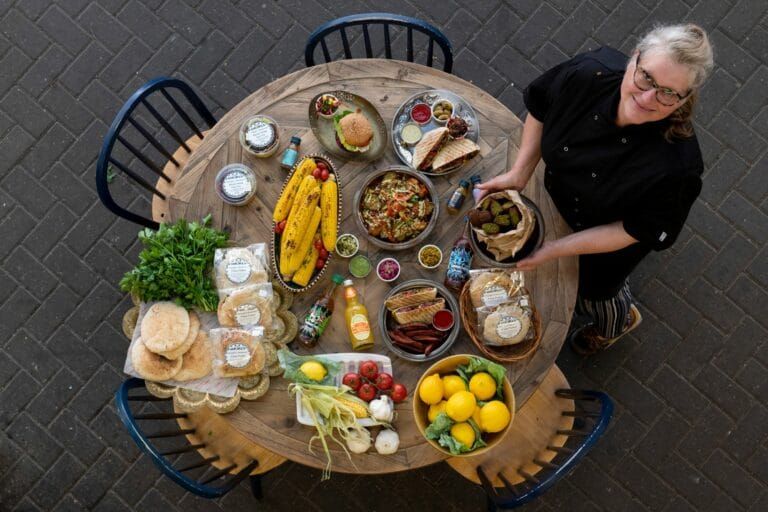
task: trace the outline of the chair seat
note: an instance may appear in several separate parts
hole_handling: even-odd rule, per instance
[[[206,444],[205,448],[196,450],[204,458],[219,456],[219,459],[211,463],[216,469],[223,469],[234,463],[238,465],[228,472],[234,475],[253,460],[258,460],[259,464],[250,475],[264,474],[285,462],[286,459],[251,441],[244,436],[219,415],[208,408],[204,407],[195,412],[187,413],[187,417],[177,419],[179,426],[183,429],[195,428],[195,433],[186,436],[191,444]]]
[[[171,195],[182,168],[183,168],[191,155],[181,146],[174,152],[173,157],[179,164],[177,167],[170,159],[164,166],[163,173],[172,181],[168,182],[162,177],[158,178],[156,185],[156,189],[167,197]],[[169,204],[167,199],[163,199],[157,195],[152,195],[152,219],[159,223],[168,222],[169,212]],[[185,141],[191,151],[195,151],[204,140],[194,135]],[[202,131],[203,137],[207,136],[208,131]]]
[[[504,483],[497,477],[500,472],[514,485],[525,481],[519,470],[533,476],[543,468],[532,462],[536,459],[548,463],[558,454],[551,450],[547,450],[547,446],[563,447],[567,440],[567,436],[558,434],[558,429],[567,430],[572,429],[574,417],[562,416],[563,411],[574,411],[574,404],[572,400],[557,397],[554,392],[559,389],[568,389],[569,385],[566,378],[557,366],[553,365],[543,382],[521,409],[516,412],[513,423],[505,438],[494,449],[475,457],[454,457],[447,460],[448,464],[464,477],[480,485],[476,468],[480,465],[489,477],[493,476],[493,486],[502,487]]]

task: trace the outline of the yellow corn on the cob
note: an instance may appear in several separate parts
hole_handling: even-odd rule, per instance
[[[319,200],[320,192],[319,186],[315,183],[313,187],[310,191],[301,201],[297,209],[293,214],[289,216],[283,236],[285,237],[285,246],[283,251],[280,256],[281,260],[287,258],[285,270],[289,270],[287,264],[298,250],[309,223]]]
[[[320,223],[321,215],[321,208],[316,206],[308,226],[301,241],[298,246],[298,249],[291,255],[289,260],[286,265],[286,272],[282,274],[289,276],[297,271],[309,251],[312,241]]]
[[[316,179],[310,175],[307,175],[302,181],[297,192],[292,206],[289,214],[287,218],[290,222],[291,217],[298,209],[302,202],[302,201],[315,186],[319,187],[318,183]]]
[[[295,197],[304,178],[316,168],[316,164],[314,160],[310,158],[305,158],[299,165],[283,191],[277,203],[273,212],[273,222],[279,222],[287,218],[292,208]]]
[[[303,287],[307,285],[315,269],[316,263],[319,256],[319,252],[311,243],[309,251],[302,262],[300,268],[292,275],[292,281],[298,285]]]
[[[370,417],[370,415],[368,407],[360,401],[351,397],[336,396],[336,400],[339,402],[349,407],[354,413],[356,418],[361,419]]]
[[[323,244],[326,250],[330,252],[334,250],[337,237],[338,203],[338,187],[335,177],[332,173],[322,185],[320,202],[322,211],[321,232]]]

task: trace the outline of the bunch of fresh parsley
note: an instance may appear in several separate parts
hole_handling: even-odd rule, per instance
[[[215,311],[218,305],[218,297],[211,276],[211,269],[216,248],[225,247],[229,234],[208,227],[212,217],[208,215],[199,223],[180,220],[173,224],[161,224],[158,230],[143,229],[138,236],[144,247],[140,255],[138,265],[124,276],[120,282],[121,289],[137,295],[144,302],[166,300],[173,300],[185,308],[196,307],[206,311]]]

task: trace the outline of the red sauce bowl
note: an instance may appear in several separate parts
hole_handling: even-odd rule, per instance
[[[417,103],[411,108],[410,115],[411,119],[416,122],[420,124],[425,124],[429,122],[432,116],[432,112],[430,106],[425,103]]]
[[[432,323],[434,328],[440,331],[446,331],[451,329],[454,325],[454,316],[452,312],[448,309],[444,309],[436,312],[433,316]]]

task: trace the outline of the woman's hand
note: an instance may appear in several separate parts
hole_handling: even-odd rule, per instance
[[[486,195],[497,191],[510,189],[521,190],[525,187],[526,183],[521,179],[520,174],[514,168],[504,174],[498,176],[486,182],[481,182],[474,187],[482,192],[478,197],[478,202]]]
[[[530,271],[547,262],[560,256],[558,252],[557,241],[547,241],[536,251],[522,260],[518,261],[515,267],[515,270],[526,271]]]

